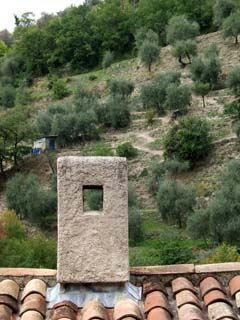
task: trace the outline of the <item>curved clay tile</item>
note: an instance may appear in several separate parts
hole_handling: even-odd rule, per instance
[[[229,304],[230,304],[226,296],[222,291],[218,290],[213,290],[204,295],[204,302],[206,306],[208,306],[213,303],[218,302],[225,302]]]
[[[197,296],[191,291],[187,290],[184,290],[176,294],[176,303],[178,308],[179,308],[186,304],[192,304],[200,308],[201,308],[201,304]]]
[[[43,317],[39,312],[35,311],[28,311],[26,312],[21,316],[21,320],[43,320]]]
[[[179,320],[205,320],[202,312],[199,308],[194,305],[190,304],[185,304],[187,305],[184,305],[178,310]]]
[[[6,295],[10,296],[16,300],[18,300],[19,290],[19,286],[15,281],[11,280],[4,280],[0,282],[0,295]]]
[[[191,282],[186,278],[182,277],[178,277],[172,281],[172,289],[174,294],[176,294],[184,290],[189,290],[193,292],[194,293],[196,293],[196,291],[193,286]]]
[[[47,288],[46,283],[39,279],[33,279],[28,282],[23,291],[22,298],[21,296],[21,301],[23,301],[26,297],[27,296],[32,293],[37,293],[41,295],[45,298],[46,296],[46,290]]]
[[[13,319],[12,318],[12,311],[8,306],[4,305],[0,305],[0,319],[9,320]]]
[[[171,316],[170,316],[169,312],[168,312],[165,310],[161,308],[157,308],[153,309],[149,312],[147,316],[147,320],[171,320]]]
[[[238,319],[232,309],[229,305],[223,302],[218,302],[211,304],[208,308],[208,312],[209,320],[221,320],[225,318],[236,320]]]
[[[219,290],[223,292],[225,292],[224,291],[221,285],[217,279],[213,277],[208,277],[203,280],[202,280],[200,284],[200,288],[202,296],[203,297],[208,293],[213,290]]]
[[[135,302],[129,299],[122,299],[122,300],[118,302],[115,306],[113,316],[114,320],[119,320],[124,319],[128,317],[132,317],[136,319],[141,320],[143,317],[139,307]]]
[[[96,300],[93,300],[91,301],[85,305],[82,311],[82,320],[87,320],[96,319],[107,320],[107,315],[104,306],[100,301]]]
[[[60,306],[58,302],[57,307],[55,306],[52,308],[54,309],[53,314],[51,318],[53,320],[65,319],[66,318],[71,320],[75,320],[77,312],[74,310],[73,309],[71,305],[71,307],[64,302],[65,303],[61,305],[60,303]]]
[[[170,313],[171,313],[171,310],[168,301],[166,297],[162,292],[156,291],[155,292],[149,293],[146,298],[144,306],[144,310],[145,314],[146,314],[153,309],[159,307],[164,309]]]
[[[4,305],[8,306],[15,314],[18,310],[18,305],[17,301],[10,296],[4,295],[0,295],[0,305]]]
[[[58,303],[53,306],[53,309],[57,309],[57,308],[65,306],[71,308],[73,311],[78,312],[78,308],[77,305],[72,302],[67,300],[64,300]]]
[[[143,294],[146,298],[146,295],[150,293],[155,291],[159,291],[165,294],[166,296],[166,290],[163,284],[159,282],[147,281],[149,282],[144,282],[143,287]]]
[[[46,311],[46,302],[42,295],[38,294],[30,294],[24,299],[24,303],[22,304],[20,312],[20,316],[26,312],[29,311],[36,311],[40,313],[43,317],[45,317]]]
[[[229,285],[230,291],[232,296],[236,294],[236,293],[240,291],[240,275],[236,276],[230,280]]]

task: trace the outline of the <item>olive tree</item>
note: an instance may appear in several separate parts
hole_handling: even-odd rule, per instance
[[[202,97],[203,106],[204,108],[206,107],[205,100],[205,96],[210,92],[211,88],[209,84],[207,83],[206,83],[199,82],[195,83],[193,90],[196,95]]]
[[[149,72],[151,72],[151,68],[153,63],[154,63],[158,60],[160,53],[160,48],[156,43],[145,40],[139,50],[139,56],[143,64],[147,67]]]
[[[222,27],[223,31],[223,36],[224,38],[233,37],[235,40],[235,44],[239,43],[238,42],[238,37],[240,33],[240,12],[235,12],[237,13],[234,13],[224,20]]]
[[[236,11],[236,2],[233,0],[217,0],[213,8],[214,14],[214,24],[218,26],[220,26],[224,20],[225,19],[231,15],[232,13]]]
[[[240,65],[236,67],[228,74],[226,81],[227,87],[231,89],[236,96],[240,96]]]

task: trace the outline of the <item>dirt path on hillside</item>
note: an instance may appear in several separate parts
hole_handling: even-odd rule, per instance
[[[148,145],[155,140],[154,138],[150,136],[150,132],[148,131],[142,131],[144,132],[136,133],[136,139],[134,143],[133,144],[135,148],[141,151],[149,153],[154,156],[157,155],[162,157],[163,155],[163,150],[152,150]]]

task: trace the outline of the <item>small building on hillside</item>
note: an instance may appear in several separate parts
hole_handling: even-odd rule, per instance
[[[40,139],[35,141],[33,145],[32,152],[34,154],[39,154],[44,151],[48,150],[49,151],[55,151],[57,147],[56,138],[57,140],[57,135],[48,135],[50,136],[46,136]]]

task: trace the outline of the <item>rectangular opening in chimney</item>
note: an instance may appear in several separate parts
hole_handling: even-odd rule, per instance
[[[103,212],[103,186],[83,186],[83,208],[84,214],[99,213]]]

